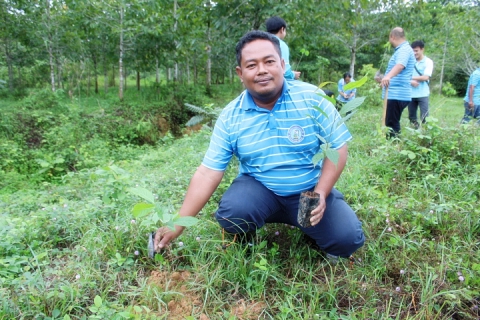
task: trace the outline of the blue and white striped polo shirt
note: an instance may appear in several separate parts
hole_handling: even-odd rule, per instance
[[[412,88],[410,83],[416,61],[413,50],[407,40],[395,48],[395,52],[389,61],[385,75],[387,75],[396,64],[402,64],[405,68],[400,73],[391,79],[388,89],[388,100],[411,101],[412,95]],[[383,90],[382,97],[384,97],[385,88]]]
[[[469,98],[470,86],[473,85],[474,87],[473,98],[473,102],[476,106],[480,105],[480,68],[478,68],[470,75],[468,83],[466,95],[464,99],[465,102],[469,102]]]
[[[334,106],[317,94],[322,91],[310,84],[299,81],[284,81],[282,94],[271,111],[256,106],[252,97],[246,90],[226,106],[217,120],[211,139],[210,145],[201,164],[211,169],[222,171],[226,169],[229,162],[234,154],[240,161],[239,174],[252,176],[278,195],[285,196],[296,194],[313,188],[317,183],[322,163],[316,166],[312,165],[312,158],[319,151],[321,143],[316,134],[320,135],[335,149],[342,147],[352,137],[344,123],[340,123],[341,118]],[[327,116],[312,107],[318,106]],[[318,121],[319,125],[312,119],[308,115],[312,116]]]

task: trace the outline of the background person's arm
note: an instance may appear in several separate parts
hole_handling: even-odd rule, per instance
[[[469,103],[470,109],[473,109],[474,105],[473,97],[473,93],[475,89],[475,86],[474,85],[470,85],[469,90]]]

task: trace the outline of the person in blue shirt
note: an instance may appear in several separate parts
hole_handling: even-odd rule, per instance
[[[288,45],[283,41],[286,36],[287,32],[287,26],[285,21],[281,18],[277,16],[273,16],[267,20],[265,24],[267,32],[271,33],[277,37],[280,43],[280,45],[282,56],[285,62],[285,68],[284,77],[288,80],[300,79],[301,72],[292,70],[289,59],[290,53]]]
[[[383,88],[382,99],[387,92],[387,104],[385,120],[385,125],[390,129],[387,137],[391,138],[397,136],[400,132],[400,121],[403,110],[407,107],[412,97],[412,87],[410,83],[412,76],[415,63],[415,58],[413,50],[406,39],[404,31],[401,27],[396,27],[391,30],[389,37],[390,44],[395,48],[395,52],[389,61],[385,75],[380,81]],[[388,87],[388,92],[386,91]]]
[[[469,77],[469,79],[467,87],[467,91],[464,100],[465,113],[463,118],[461,122],[463,123],[467,123],[473,119],[479,119],[476,123],[480,125],[480,68],[475,69]]]
[[[432,60],[424,55],[424,42],[418,39],[411,44],[416,60],[412,78],[410,82],[412,87],[412,101],[408,104],[409,119],[411,124],[417,129],[419,126],[417,119],[418,108],[420,107],[420,112],[421,122],[424,124],[429,113],[429,94],[430,96],[429,82],[433,72],[434,65]]]
[[[361,223],[352,209],[345,201],[342,194],[334,187],[346,164],[348,153],[347,143],[352,137],[332,103],[320,96],[317,87],[301,81],[288,81],[284,78],[285,62],[281,57],[280,44],[276,37],[264,31],[250,31],[242,37],[236,46],[237,64],[236,71],[246,89],[223,109],[215,124],[208,149],[201,164],[192,178],[183,203],[179,212],[180,216],[195,216],[200,212],[220,183],[231,159],[235,156],[239,162],[239,173],[222,197],[215,215],[220,225],[227,233],[245,235],[254,232],[268,223],[282,223],[296,226],[322,250],[326,253],[328,258],[348,257],[363,245],[365,239]],[[311,213],[310,223],[313,227],[303,228],[297,220],[300,192],[313,191],[319,195],[318,205]],[[175,226],[175,232],[165,227],[158,229],[155,235],[154,247],[158,252],[183,232],[183,227]],[[338,152],[339,158],[336,164],[327,158],[317,164],[313,164],[313,157],[321,148],[321,142],[317,135],[328,141]]]
[[[354,82],[355,81],[350,73],[346,72],[347,73],[344,73],[342,78],[338,82],[338,89],[339,95],[337,96],[337,100],[343,104],[348,102],[354,99],[356,94],[356,88],[348,90],[344,90],[344,85],[345,85],[353,81]]]

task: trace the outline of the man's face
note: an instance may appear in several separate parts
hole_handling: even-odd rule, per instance
[[[395,41],[395,39],[391,33],[389,36],[389,41],[392,47],[395,47],[394,43]]]
[[[424,52],[424,48],[416,47],[417,48],[413,48],[413,50],[416,60],[421,60],[423,58]]]
[[[351,77],[346,77],[344,80],[345,84],[347,84],[351,82]]]
[[[267,40],[259,39],[246,44],[242,50],[241,55],[241,65],[236,67],[236,71],[243,83],[245,87],[252,96],[257,104],[268,104],[276,101],[280,95],[282,90],[284,79],[284,61],[275,49],[273,43]]]

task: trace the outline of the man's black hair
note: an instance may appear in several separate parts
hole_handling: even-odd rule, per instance
[[[348,72],[347,72],[343,74],[343,79],[350,78],[352,78],[352,75]]]
[[[280,43],[276,37],[269,33],[263,31],[255,30],[247,33],[239,40],[236,46],[236,53],[237,65],[239,66],[241,65],[242,51],[245,45],[256,40],[265,40],[269,41],[273,44],[275,49],[281,58],[281,54]]]
[[[277,34],[280,30],[282,28],[287,28],[286,22],[281,18],[277,16],[273,16],[267,20],[265,24],[267,32],[274,34]]]
[[[412,48],[416,48],[418,47],[422,49],[423,49],[425,45],[423,41],[421,40],[417,40],[413,42],[412,42],[411,46]]]

